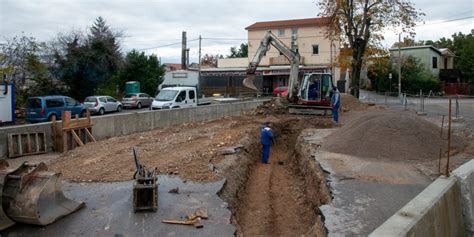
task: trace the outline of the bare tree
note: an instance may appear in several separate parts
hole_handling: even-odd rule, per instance
[[[421,17],[425,14],[415,8],[410,1],[406,0],[321,0],[317,3],[321,10],[320,16],[327,17],[330,22],[327,34],[330,38],[346,41],[349,44],[352,51],[352,60],[351,64],[352,68],[352,86],[351,93],[358,98],[359,92],[360,74],[364,56],[367,47],[369,43],[376,43],[384,38],[381,31],[389,27],[399,28],[404,32],[414,34],[413,28],[417,22],[421,21]]]

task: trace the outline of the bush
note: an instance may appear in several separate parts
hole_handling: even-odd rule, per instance
[[[441,89],[441,84],[439,79],[426,70],[420,60],[409,55],[405,60],[402,66],[402,92],[405,92],[409,94],[418,94],[422,90],[426,95],[430,90],[433,92],[439,92]],[[396,65],[392,65],[389,60],[384,60],[368,66],[368,76],[372,83],[374,89],[378,92],[397,91],[398,89],[398,74],[396,70]],[[392,79],[389,79],[389,74],[392,73]]]

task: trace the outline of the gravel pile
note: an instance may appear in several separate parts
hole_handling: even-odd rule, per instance
[[[376,112],[368,111],[368,112],[349,122],[328,137],[325,143],[325,149],[332,152],[340,153],[365,158],[372,158],[398,161],[407,160],[412,160],[421,161],[438,159],[440,147],[446,152],[447,146],[447,141],[440,138],[440,128],[429,122],[410,113],[398,112]],[[462,151],[466,147],[467,143],[459,137],[452,135],[452,154]]]

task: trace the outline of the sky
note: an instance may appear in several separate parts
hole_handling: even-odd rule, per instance
[[[41,41],[48,41],[54,39],[60,33],[66,34],[74,30],[86,31],[98,16],[102,16],[112,29],[123,32],[123,36],[120,40],[121,48],[124,53],[134,49],[142,50],[147,54],[156,54],[165,63],[180,63],[180,44],[182,31],[186,31],[190,50],[190,58],[192,62],[196,62],[198,57],[198,36],[202,35],[202,54],[219,54],[228,55],[230,47],[246,42],[247,34],[245,27],[259,21],[265,21],[308,18],[317,17],[319,10],[316,4],[317,0],[201,0],[194,1],[174,0],[0,0],[0,43],[17,35],[23,34],[34,37]],[[470,33],[474,26],[474,0],[412,0],[416,8],[420,9],[425,13],[424,22],[415,28],[416,32],[415,40],[436,40],[442,37],[448,37],[457,32]],[[387,30],[384,34],[385,39],[381,44],[386,47],[390,47],[398,38],[398,33],[394,30]]]

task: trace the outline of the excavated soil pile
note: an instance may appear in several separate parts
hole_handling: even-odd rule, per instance
[[[288,103],[287,99],[284,97],[275,97],[268,101],[257,107],[253,112],[254,115],[260,115],[281,114],[286,114],[287,112],[287,107],[286,109]]]
[[[358,99],[353,96],[349,94],[341,94],[341,102],[342,110],[345,111],[357,111],[366,110],[368,107],[368,105],[359,101]]]
[[[440,128],[429,122],[410,113],[400,112],[379,112],[365,112],[358,117],[352,120],[346,124],[336,132],[328,136],[324,146],[326,150],[333,152],[356,156],[363,158],[370,158],[383,159],[397,161],[425,161],[439,159],[439,148],[447,148],[447,141],[440,138]],[[465,141],[458,137],[453,135],[451,144],[452,146],[453,154],[462,151],[466,145]]]

